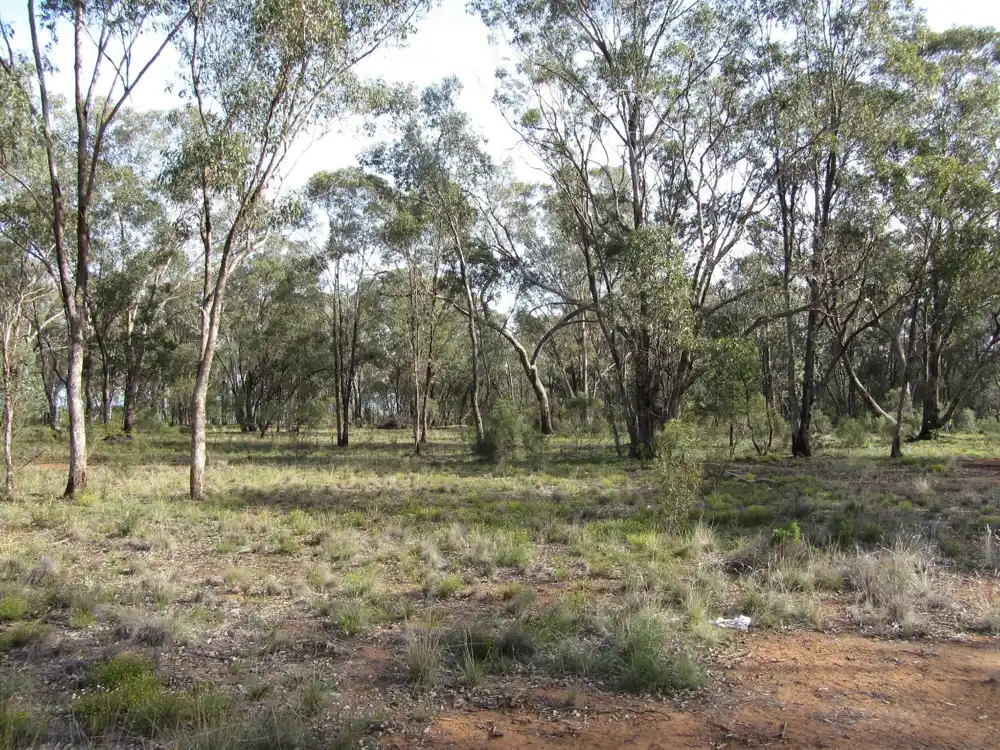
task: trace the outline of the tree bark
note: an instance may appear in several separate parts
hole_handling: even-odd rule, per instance
[[[66,389],[67,393],[67,409],[69,417],[70,446],[69,473],[64,495],[69,498],[75,498],[77,494],[85,489],[87,481],[87,457],[86,412],[83,389],[84,334],[83,324],[75,315],[69,318],[70,328],[69,352]]]
[[[936,304],[934,304],[933,317],[926,329],[925,364],[921,427],[917,437],[920,441],[932,439],[936,436],[936,432],[942,427],[940,411],[940,376],[943,347],[941,339],[941,326]]]
[[[15,496],[15,471],[12,456],[12,439],[13,411],[14,407],[12,395],[8,386],[4,389],[3,402],[3,420],[2,429],[3,449],[5,468],[5,496],[9,499]],[[9,384],[9,373],[5,373],[5,379]]]
[[[811,457],[811,425],[815,396],[816,335],[818,331],[819,312],[814,308],[809,310],[807,317],[806,338],[803,353],[803,369],[801,401],[799,405],[798,428],[792,433],[792,455],[796,457]],[[815,282],[810,282],[810,297],[813,302],[818,303],[818,293]]]
[[[471,377],[469,392],[472,413],[476,434],[476,442],[481,444],[485,435],[483,420],[479,402],[479,340],[474,311],[475,302],[473,297],[469,280],[465,256],[460,243],[458,243],[457,250],[467,307],[467,315],[468,331],[470,339]]]
[[[14,402],[13,395],[13,385],[12,349],[16,335],[16,325],[14,321],[4,321],[4,327],[2,333],[3,338],[0,342],[0,357],[2,357],[2,381],[3,395],[2,435],[5,470],[5,495],[6,499],[13,499],[15,492],[15,471],[12,458],[12,435]]]
[[[909,335],[901,376],[902,380],[896,407],[896,422],[894,428],[890,454],[891,458],[902,458],[901,441],[901,434],[903,422],[903,413],[908,399],[910,370],[915,347],[917,313],[919,306],[919,299],[915,297],[911,312]]]
[[[123,429],[126,434],[131,434],[135,426],[136,403],[138,399],[138,393],[139,387],[137,371],[131,366],[126,369],[123,402]]]

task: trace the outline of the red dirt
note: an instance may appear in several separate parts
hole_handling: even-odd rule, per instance
[[[993,474],[1000,474],[1000,459],[996,458],[982,458],[978,459],[971,459],[959,461],[962,468],[972,470],[980,473]]]
[[[462,750],[477,748],[595,748],[723,748],[777,746],[792,748],[839,748],[872,750],[876,748],[1000,748],[1000,648],[996,642],[976,638],[965,642],[883,641],[855,635],[752,633],[738,639],[710,693],[686,703],[669,704],[590,693],[576,695],[571,709],[566,696],[530,689],[513,701],[514,709],[459,708],[443,712],[428,728],[387,739],[387,748],[421,747]]]

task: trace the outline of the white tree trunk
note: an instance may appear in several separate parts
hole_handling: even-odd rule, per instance
[[[66,385],[67,395],[67,407],[69,418],[70,444],[69,471],[67,484],[64,495],[72,499],[87,486],[87,456],[86,411],[83,393],[83,376],[84,342],[82,321],[73,321],[71,318],[68,368]]]

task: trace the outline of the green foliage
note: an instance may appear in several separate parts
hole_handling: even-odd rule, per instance
[[[47,723],[44,718],[33,714],[26,709],[19,707],[12,697],[5,695],[0,695],[0,750],[15,750],[36,747],[46,734]]]
[[[75,718],[87,733],[95,736],[104,734],[116,728],[151,737],[197,722],[209,722],[219,718],[226,710],[226,701],[211,690],[200,688],[184,693],[167,691],[161,678],[155,674],[152,663],[138,656],[127,653],[98,663],[89,672],[88,691],[74,701],[72,709]]]
[[[501,401],[492,408],[484,421],[484,435],[482,440],[473,445],[473,453],[485,461],[503,467],[514,461],[528,459],[537,461],[545,452],[545,438],[530,419],[514,404],[508,401]]]
[[[784,545],[788,544],[797,545],[801,543],[801,530],[797,521],[794,520],[785,525],[777,527],[772,530],[771,540],[773,545]]]
[[[671,627],[661,614],[648,610],[624,613],[617,618],[614,631],[614,660],[620,689],[630,692],[658,692],[667,693],[698,689],[704,684],[706,677],[698,662],[685,650],[673,642]]]
[[[10,621],[18,621],[26,618],[30,608],[27,598],[20,594],[7,591],[0,593],[0,623]]]
[[[837,423],[835,433],[839,440],[844,447],[851,449],[861,448],[867,446],[873,430],[873,426],[866,419],[844,418]]]
[[[13,649],[21,648],[40,641],[50,632],[50,628],[41,622],[31,621],[27,622],[19,622],[0,632],[0,653]]]
[[[951,423],[952,429],[959,432],[975,432],[977,428],[977,422],[975,412],[970,408],[955,410]]]
[[[706,447],[698,424],[675,418],[666,424],[657,439],[657,452],[656,467],[660,485],[661,499],[660,511],[665,525],[670,529],[686,523],[692,508],[700,493]]]

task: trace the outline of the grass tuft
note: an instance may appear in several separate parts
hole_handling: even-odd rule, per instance
[[[406,650],[405,659],[408,678],[410,683],[421,689],[430,689],[437,685],[442,675],[443,669],[443,652],[440,635],[437,631],[429,630],[422,630],[411,634]]]

